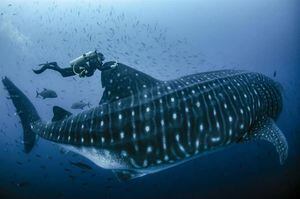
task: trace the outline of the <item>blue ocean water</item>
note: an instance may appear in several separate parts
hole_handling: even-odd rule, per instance
[[[73,103],[82,100],[97,106],[103,92],[100,71],[91,77],[83,78],[76,77],[62,78],[58,73],[50,71],[37,75],[31,71],[41,63],[56,61],[61,67],[68,67],[70,61],[86,52],[96,49],[104,55],[106,61],[118,61],[159,79],[167,80],[194,73],[224,69],[238,69],[263,73],[279,82],[283,86],[284,106],[277,123],[287,138],[289,146],[289,156],[284,165],[280,165],[276,151],[271,144],[261,141],[237,144],[230,147],[160,172],[124,182],[119,182],[111,171],[100,168],[85,158],[62,149],[54,143],[41,139],[30,154],[23,153],[22,128],[19,119],[5,89],[0,88],[0,198],[7,198],[294,198],[298,197],[300,175],[300,156],[299,115],[300,111],[299,76],[300,53],[299,4],[298,0],[227,0],[189,0],[185,1],[173,0],[103,0],[99,1],[85,0],[50,0],[36,1],[14,0],[0,0],[0,77],[8,76],[29,97],[44,120],[52,120],[52,106],[58,105],[77,114],[81,111],[70,108]],[[42,100],[34,95],[44,88],[55,90],[59,98]],[[71,162],[82,162],[92,168],[81,168]]]

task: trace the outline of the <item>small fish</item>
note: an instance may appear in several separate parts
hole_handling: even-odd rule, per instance
[[[273,73],[273,77],[276,77],[277,73],[276,69]]]
[[[70,172],[71,170],[67,168],[63,169],[67,172]]]
[[[19,165],[22,165],[22,162],[17,161],[16,163]]]
[[[16,183],[16,186],[21,188],[24,187],[28,186],[31,184],[28,182],[24,181],[22,182]]]
[[[55,91],[48,89],[44,88],[44,90],[39,93],[40,92],[36,91],[36,97],[37,97],[41,96],[43,99],[50,98],[57,98],[57,95]]]
[[[110,177],[109,178],[108,176],[107,181],[112,181],[114,179]]]
[[[38,158],[41,158],[41,155],[38,154],[34,155]]]
[[[110,185],[106,185],[105,188],[110,190],[111,188],[112,190],[112,186]]]
[[[75,166],[81,169],[86,170],[93,170],[91,169],[93,168],[88,165],[82,162],[74,162],[70,161],[70,164]]]
[[[83,184],[82,182],[82,186],[87,186],[88,184],[88,182],[84,182]]]
[[[89,103],[90,102],[86,103],[81,100],[81,101],[73,103],[71,107],[73,109],[79,109],[83,110],[86,106],[90,108],[91,104]]]
[[[68,175],[68,176],[73,182],[76,178],[76,176],[72,175]]]

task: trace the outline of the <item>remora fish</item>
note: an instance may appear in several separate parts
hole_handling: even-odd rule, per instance
[[[120,180],[127,180],[163,170],[224,147],[250,140],[262,139],[271,143],[276,147],[281,164],[288,156],[288,145],[284,136],[274,122],[280,114],[282,107],[282,99],[279,85],[275,82],[262,74],[242,71],[228,70],[200,73],[169,81],[161,81],[125,65],[111,63],[111,68],[101,72],[102,85],[105,89],[99,106],[83,112],[75,116],[56,105],[53,109],[54,117],[51,122],[43,123],[34,107],[26,96],[7,78],[3,78],[3,83],[8,91],[20,117],[24,130],[24,143],[25,151],[29,152],[33,146],[37,135],[43,138],[63,145],[89,159],[102,168],[111,169]]]
[[[90,109],[91,104],[88,102],[89,103],[85,103],[85,102],[81,100],[81,101],[73,103],[71,106],[71,109],[80,109],[83,110],[87,105]]]
[[[70,161],[70,164],[75,166],[81,169],[86,170],[93,170],[91,169],[93,168],[88,165],[82,162],[74,162]]]

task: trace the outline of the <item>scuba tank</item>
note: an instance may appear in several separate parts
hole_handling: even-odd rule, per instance
[[[93,59],[98,59],[98,56],[97,51],[90,51],[82,55],[77,58],[76,58],[70,62],[71,67],[72,66],[79,65],[84,65],[88,62]]]
[[[96,63],[97,63],[101,64],[102,60],[99,56],[97,52],[98,51],[90,51],[86,53],[71,61],[70,62],[71,67],[73,68],[73,72],[78,75],[84,71],[88,72],[88,68],[89,68],[92,63],[92,65]]]

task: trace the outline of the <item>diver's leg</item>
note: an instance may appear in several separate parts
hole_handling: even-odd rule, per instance
[[[39,69],[33,69],[33,72],[36,74],[40,74],[46,70],[49,69],[56,70],[54,69],[59,68],[56,62],[50,62],[52,63],[41,64],[38,66],[43,66]]]
[[[70,68],[62,68],[64,69],[60,68],[60,69],[56,71],[60,72],[60,74],[64,77],[68,77],[76,75],[74,72],[72,67],[68,67]]]
[[[52,62],[50,63],[44,64],[43,63],[42,68],[35,70],[33,70],[34,73],[39,74],[40,74],[46,70],[49,69],[59,72],[63,77],[67,77],[77,75],[74,72],[72,67],[66,68],[60,68],[57,64],[56,62]]]

